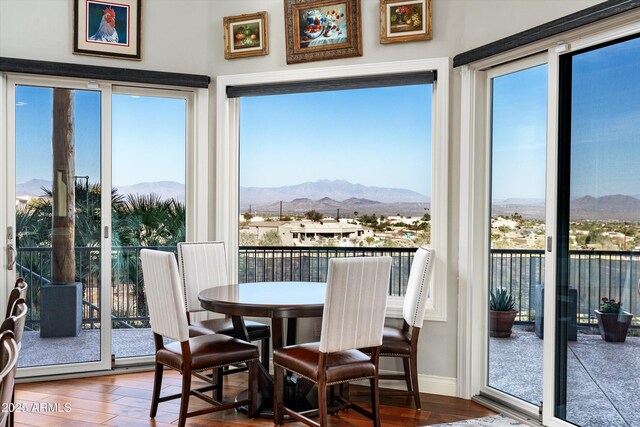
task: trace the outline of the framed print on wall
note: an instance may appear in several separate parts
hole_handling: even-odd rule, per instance
[[[285,0],[285,26],[287,42],[287,63],[289,64],[329,59],[362,56],[361,14],[360,9],[360,0]]]
[[[74,0],[74,54],[80,54],[137,60],[141,60],[141,0]]]
[[[236,16],[224,17],[224,55],[225,59],[230,59],[266,55],[268,54],[268,45],[267,12],[259,12],[252,14],[247,14]]]
[[[384,44],[409,41],[428,40],[432,40],[432,0],[380,0],[380,43]]]

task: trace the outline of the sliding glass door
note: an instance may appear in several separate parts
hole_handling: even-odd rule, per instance
[[[36,80],[28,80],[10,85],[10,125],[15,130],[10,136],[10,156],[8,181],[12,187],[6,191],[14,197],[6,204],[14,208],[6,239],[11,257],[7,279],[11,285],[22,276],[28,285],[26,301],[29,308],[18,366],[34,373],[58,372],[66,370],[80,370],[103,369],[109,366],[106,339],[109,327],[104,322],[109,311],[109,303],[103,299],[103,285],[109,276],[103,269],[105,255],[102,229],[109,224],[103,223],[102,170],[104,92],[97,90],[89,90],[71,82],[49,85]]]
[[[534,418],[541,414],[543,424],[551,426],[640,426],[640,406],[635,395],[640,383],[640,190],[640,36],[615,38],[615,32],[554,47],[545,53],[483,70],[481,83],[486,86],[486,154],[482,206],[489,210],[483,222],[486,277],[482,305],[484,363],[481,393]]]
[[[151,356],[154,350],[139,256],[141,248],[150,247],[175,253],[177,243],[186,240],[186,165],[189,130],[189,111],[193,102],[193,94],[183,91],[119,87],[104,83],[21,77],[8,78],[8,97],[11,107],[8,113],[7,179],[6,202],[8,217],[6,241],[7,254],[6,277],[11,288],[19,276],[29,285],[26,300],[29,310],[19,361],[20,376],[29,376],[110,369],[113,363],[140,363],[138,356]]]
[[[558,186],[558,236],[556,306],[555,399],[554,416],[582,426],[640,426],[640,404],[635,394],[640,386],[640,339],[638,335],[640,322],[640,177],[640,37],[575,52],[562,56],[560,64],[560,126]]]
[[[112,351],[116,359],[154,354],[153,336],[150,329],[140,259],[140,250],[144,247],[175,252],[178,242],[185,241],[186,225],[186,193],[185,188],[188,98],[179,92],[139,90],[128,88],[115,88],[112,100],[112,221],[113,225],[112,272],[112,312],[113,316]]]
[[[538,413],[543,393],[543,335],[540,327],[543,321],[541,299],[544,287],[545,189],[546,162],[547,70],[544,57],[538,57],[518,63],[495,68],[488,75],[488,94],[490,101],[490,119],[489,130],[491,145],[489,153],[490,187],[489,201],[490,213],[486,229],[490,246],[489,250],[486,310],[487,315],[486,330],[486,392],[493,396],[534,415]]]

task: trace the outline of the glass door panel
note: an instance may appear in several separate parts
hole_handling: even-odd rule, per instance
[[[112,289],[113,313],[112,349],[116,358],[150,355],[154,353],[153,338],[149,324],[140,259],[140,250],[145,247],[175,252],[177,243],[185,240],[185,197],[185,166],[187,101],[182,97],[145,96],[151,91],[145,91],[140,94],[120,93],[112,95],[112,222],[113,226],[112,243]]]
[[[640,426],[640,404],[636,395],[640,382],[638,371],[640,364],[639,312],[640,222],[640,126],[640,39],[637,38],[568,55],[561,60],[562,103],[561,114],[559,177],[559,243],[557,288],[555,416],[583,426]],[[615,311],[619,314],[599,314],[600,310]],[[628,326],[628,335],[623,343],[623,333]],[[611,332],[600,331],[612,327]]]
[[[487,385],[491,388],[537,406],[542,403],[543,383],[542,297],[544,269],[545,210],[547,66],[544,64],[496,76],[491,79],[491,149],[490,153],[491,201],[490,223],[488,229],[491,244],[489,266],[488,294],[489,298]]]
[[[17,251],[15,267],[16,276],[22,276],[29,285],[26,301],[29,309],[19,360],[19,367],[31,367],[101,361],[101,328],[100,315],[103,305],[101,298],[101,232],[101,92],[94,91],[20,85],[15,85],[15,195],[16,217],[15,242]]]

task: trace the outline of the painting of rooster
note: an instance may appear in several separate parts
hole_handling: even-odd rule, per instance
[[[141,18],[141,0],[74,0],[74,54],[93,55],[127,59],[140,60]]]
[[[99,24],[99,29],[88,39],[94,41],[98,41],[110,43],[119,43],[118,34],[116,27],[116,13],[112,7],[108,7],[103,10],[103,15]]]
[[[127,6],[119,3],[87,0],[87,11],[88,15],[87,30],[87,42],[93,42],[106,43],[122,45],[127,45],[128,27],[127,22],[129,18],[129,10]]]

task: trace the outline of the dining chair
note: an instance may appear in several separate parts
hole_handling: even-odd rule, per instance
[[[249,405],[249,417],[255,418],[257,411],[257,398],[259,353],[256,346],[241,340],[222,334],[212,334],[193,337],[189,337],[187,318],[184,309],[184,297],[174,253],[143,249],[141,253],[142,267],[150,321],[155,343],[155,372],[150,417],[155,418],[159,402],[180,398],[180,404],[178,426],[183,427],[186,422],[186,418],[241,406]],[[219,369],[237,363],[246,363],[249,371],[249,399],[232,402],[227,402],[207,396],[204,392],[216,390],[221,384],[209,385],[195,390],[191,390],[191,375],[208,382],[209,378],[198,374],[203,371]],[[176,370],[182,374],[182,393],[160,397],[164,366]],[[189,398],[193,395],[215,406],[188,412]],[[165,345],[163,341],[163,337],[174,341]]]
[[[408,393],[413,395],[416,409],[421,409],[417,368],[417,355],[419,334],[424,320],[425,305],[428,297],[429,284],[433,270],[434,258],[434,250],[424,247],[419,247],[413,258],[403,305],[403,326],[399,328],[385,326],[383,330],[383,339],[380,353],[380,357],[390,357],[401,358],[403,362],[404,374],[388,374],[380,375],[380,380],[405,380]]]
[[[185,297],[185,304],[189,326],[189,333],[191,337],[215,333],[234,336],[234,327],[231,318],[208,319],[198,322],[192,322],[190,314],[205,311],[201,306],[197,296],[202,290],[213,287],[228,285],[227,266],[226,262],[225,247],[223,242],[180,242],[178,246],[178,256],[181,276]],[[244,321],[250,341],[261,341],[261,357],[263,365],[268,369],[269,362],[270,329],[268,325],[253,321]]]
[[[274,423],[282,425],[285,415],[312,426],[326,426],[328,421],[327,387],[331,395],[331,401],[338,400],[343,408],[350,407],[373,420],[374,426],[380,426],[378,379],[379,348],[381,344],[391,267],[391,257],[379,257],[330,258],[328,272],[320,342],[301,344],[275,349],[273,353],[275,371],[274,400]],[[284,397],[285,371],[290,371],[318,385],[318,407],[319,423],[308,418],[316,411],[296,412],[285,406]],[[343,394],[336,396],[333,386],[368,378],[371,386],[371,412],[349,401],[348,388],[341,387]],[[356,349],[371,348],[370,356]]]
[[[26,295],[28,287],[26,283],[22,277],[19,277],[16,281],[14,288],[11,291],[7,303],[7,307],[6,311],[5,318],[11,316],[15,302],[20,298],[26,299]]]
[[[9,407],[13,401],[12,400],[15,382],[15,373],[17,365],[19,349],[11,331],[5,331],[0,333],[0,403],[4,409]],[[0,412],[0,427],[6,426],[10,423],[11,415],[11,411],[4,410]]]
[[[20,297],[11,303],[11,310],[9,311],[9,315],[0,325],[0,333],[7,331],[11,331],[13,335],[13,339],[15,340],[18,351],[21,349],[21,342],[26,322],[26,317],[28,309],[24,299]],[[10,426],[14,426],[14,412],[10,411],[7,424]],[[11,403],[14,403],[15,397],[15,390],[13,390],[11,398]],[[19,289],[15,288],[11,292],[17,291]],[[17,293],[19,297],[22,293]]]

